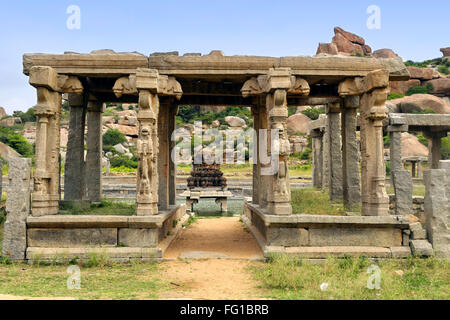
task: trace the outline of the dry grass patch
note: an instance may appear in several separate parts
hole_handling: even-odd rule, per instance
[[[335,203],[331,203],[328,192],[323,192],[317,189],[313,188],[306,188],[302,189],[292,189],[292,199],[291,201],[294,213],[297,214],[325,215],[346,215],[346,213],[342,202]]]

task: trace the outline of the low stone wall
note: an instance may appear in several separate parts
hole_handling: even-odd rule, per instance
[[[27,239],[28,247],[26,253],[26,260],[38,259],[43,260],[51,260],[63,256],[67,259],[92,253],[106,252],[111,260],[122,261],[133,258],[151,259],[161,259],[165,250],[180,229],[182,224],[186,218],[186,206],[181,205],[154,216],[61,216],[28,217],[26,222],[27,226]],[[139,252],[146,254],[139,256]]]
[[[266,256],[275,253],[295,254],[307,258],[325,258],[330,255],[340,257],[346,255],[362,255],[374,258],[407,257],[411,254],[409,243],[409,221],[407,217],[391,216],[366,217],[356,216],[326,216],[304,215],[278,216],[268,215],[255,205],[246,202],[243,219],[256,238],[261,248]]]

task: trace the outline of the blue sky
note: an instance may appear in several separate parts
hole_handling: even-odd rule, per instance
[[[298,1],[284,0],[271,1],[263,0],[230,0],[224,1],[206,0],[174,0],[170,1],[140,0],[110,1],[102,0],[22,0],[8,1],[0,2],[0,104],[10,113],[14,110],[25,110],[35,104],[35,92],[22,72],[22,53],[61,53],[68,51],[87,53],[95,49],[113,49],[117,51],[137,51],[146,55],[156,51],[200,52],[204,54],[216,49],[222,50],[228,55],[258,55],[269,56],[314,55],[319,42],[331,42],[334,27],[338,26],[362,36],[373,49],[391,48],[406,60],[422,60],[441,56],[439,48],[450,46],[448,31],[450,27],[450,1],[435,0],[421,1],[384,0],[358,1],[342,0]],[[365,24],[369,16],[366,12],[369,5],[378,5],[381,10],[381,30],[369,30]],[[81,10],[81,30],[69,30],[65,24],[70,15],[65,12],[70,5],[78,5]]]

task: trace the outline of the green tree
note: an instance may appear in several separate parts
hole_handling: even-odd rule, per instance
[[[103,135],[102,139],[104,147],[105,146],[115,146],[115,145],[123,143],[127,141],[125,136],[123,133],[116,129],[110,129]]]

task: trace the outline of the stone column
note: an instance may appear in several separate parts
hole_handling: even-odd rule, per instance
[[[85,159],[84,155],[85,137],[86,104],[84,100],[83,95],[69,94],[70,117],[69,124],[69,133],[65,165],[64,180],[65,184],[64,189],[64,200],[72,201],[77,200],[79,201],[83,199],[85,195]]]
[[[159,179],[158,190],[159,200],[158,204],[160,210],[164,211],[169,208],[169,177],[170,155],[170,146],[169,127],[170,111],[172,102],[170,97],[163,97],[160,102],[160,106],[158,118],[158,138],[159,142],[158,159],[158,167]]]
[[[350,96],[345,98],[344,108],[342,115],[342,123],[343,163],[343,190],[344,204],[347,210],[351,211],[357,208],[361,202],[361,192],[359,168],[359,143],[356,136],[357,126],[357,109],[359,106],[360,100],[359,96]]]
[[[259,119],[258,142],[258,174],[260,179],[258,183],[262,186],[268,186],[270,177],[267,175],[263,174],[263,171],[268,170],[271,164],[262,164],[262,154],[269,156],[268,151],[262,147],[264,137],[266,142],[267,150],[269,144],[268,123],[267,109],[266,108],[264,99],[260,98],[258,110],[259,110]],[[268,188],[261,188],[260,190],[258,203],[261,208],[267,208]]]
[[[340,104],[329,104],[327,107],[327,112],[329,132],[329,137],[330,141],[329,146],[329,167],[330,171],[329,176],[329,186],[330,200],[335,201],[343,198],[343,177],[342,154],[341,121],[340,116],[341,108]]]
[[[175,146],[176,141],[172,141],[172,135],[176,129],[176,116],[178,113],[178,105],[174,102],[171,106],[170,110],[169,121],[169,133],[168,131],[170,147],[169,154],[169,205],[176,205],[176,184],[177,168],[175,164],[172,160],[171,153]]]
[[[390,142],[390,161],[391,171],[401,170],[403,169],[402,158],[402,132],[408,132],[408,126],[406,123],[406,119],[400,118],[395,119],[396,123],[397,124],[388,126],[387,131],[389,132]],[[399,123],[403,122],[403,124]],[[391,121],[392,123],[392,118]]]
[[[287,91],[282,89],[276,89],[272,92],[266,95],[266,103],[268,114],[268,126],[271,130],[278,130],[278,143],[279,147],[278,164],[274,163],[274,158],[272,157],[271,167],[273,174],[268,176],[269,180],[267,199],[267,210],[269,214],[280,215],[288,215],[292,214],[290,183],[288,164],[288,159],[291,152],[290,143],[287,136],[287,120],[288,116],[287,99]],[[275,147],[273,143],[272,131],[270,134],[270,142],[269,146],[270,154],[275,151]]]
[[[328,123],[328,119],[326,122],[327,124],[324,129],[323,133],[322,144],[323,155],[322,156],[323,161],[322,168],[323,168],[322,175],[322,191],[326,191],[329,187],[330,183],[330,167],[329,163],[330,159],[330,132]],[[320,117],[328,117],[325,115],[320,115]]]
[[[139,163],[137,177],[137,215],[140,216],[158,215],[158,176],[158,155],[159,149],[158,130],[159,98],[157,93],[158,83],[158,73],[156,70],[144,69],[138,70],[136,77],[136,86],[139,93],[139,111],[138,115],[139,127],[139,136],[137,144],[137,150],[139,158]]]
[[[12,260],[24,260],[27,246],[27,239],[26,220],[30,212],[30,191],[31,169],[31,159],[15,158],[10,158],[9,165],[8,179],[9,181],[7,190],[6,211],[7,215],[4,227],[4,236],[2,246],[2,255],[9,257]]]
[[[259,202],[260,192],[260,187],[259,182],[260,184],[259,165],[258,153],[259,147],[258,145],[259,141],[260,115],[259,108],[257,104],[252,107],[253,123],[253,130],[255,130],[256,136],[256,141],[253,142],[255,147],[254,150],[256,151],[253,156],[256,160],[256,163],[253,163],[253,172],[252,179],[253,177],[252,192],[252,203],[258,206]]]
[[[102,122],[103,103],[99,101],[89,101],[87,109],[88,109],[87,121],[88,125],[87,140],[86,173],[85,177],[86,181],[87,199],[91,202],[100,202],[102,197]]]
[[[362,214],[366,216],[378,216],[389,215],[389,198],[386,192],[385,184],[386,174],[386,168],[384,158],[383,125],[383,121],[387,116],[387,109],[385,105],[387,99],[389,74],[387,71],[376,71],[368,75],[367,82],[377,88],[372,91],[366,92],[362,95],[361,104],[361,120],[362,170]]]
[[[438,169],[439,167],[439,163],[442,159],[442,138],[446,137],[448,133],[444,132],[424,132],[425,138],[426,136],[429,140],[429,164],[432,170],[433,169]]]
[[[424,180],[426,188],[425,205],[426,226],[428,237],[433,246],[436,256],[444,258],[450,258],[450,232],[448,227],[450,206],[449,205],[450,200],[447,197],[446,190],[450,183],[449,170],[439,169],[435,169],[424,172]]]
[[[362,197],[362,215],[367,216],[378,216],[389,215],[389,198],[385,189],[386,170],[384,158],[383,127],[383,120],[387,118],[387,114],[386,101],[388,92],[389,80],[389,71],[381,69],[370,72],[365,78],[360,78],[348,79],[340,83],[338,90],[341,97],[345,97],[357,95],[361,96],[360,102],[361,152],[361,175]]]
[[[312,140],[313,172],[313,186],[316,188],[322,188],[323,162],[323,151],[322,146],[323,132],[320,130],[313,130],[311,133]]]
[[[0,201],[1,199],[2,193],[2,189],[3,177],[2,170],[3,164],[1,160],[0,163]]]
[[[34,108],[37,119],[36,144],[36,166],[34,174],[34,185],[32,211],[33,216],[53,215],[58,213],[59,209],[59,196],[58,192],[59,186],[59,167],[58,162],[60,147],[60,121],[62,98],[61,94],[57,91],[59,88],[57,82],[57,73],[50,67],[32,67],[30,71],[30,84],[37,89],[38,103]]]
[[[441,160],[440,163],[439,168],[445,170],[446,170],[447,175],[447,179],[446,194],[448,200],[450,201],[450,160]],[[447,213],[450,215],[450,212]]]

